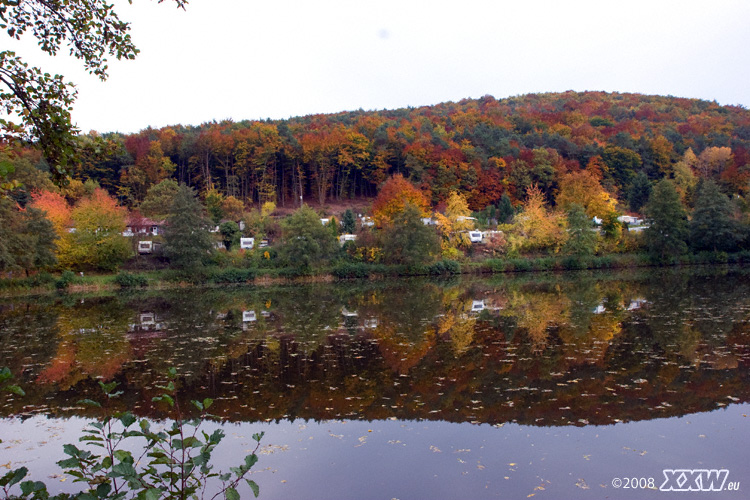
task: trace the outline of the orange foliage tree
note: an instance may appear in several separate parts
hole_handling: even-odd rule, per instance
[[[395,215],[403,211],[407,204],[415,205],[423,217],[429,216],[430,210],[429,204],[423,193],[415,186],[400,174],[396,174],[384,183],[373,204],[373,217],[377,225],[381,227],[392,222]]]
[[[573,204],[577,204],[583,207],[589,217],[595,216],[602,218],[607,214],[615,210],[616,200],[603,189],[599,181],[591,171],[585,170],[580,171],[568,173],[561,178],[560,183],[560,189],[556,199],[556,203],[561,210],[567,212]]]

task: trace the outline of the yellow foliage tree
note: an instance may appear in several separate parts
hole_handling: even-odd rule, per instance
[[[441,235],[441,244],[444,257],[453,258],[460,254],[458,249],[470,247],[471,242],[467,232],[474,229],[475,225],[473,219],[470,218],[471,213],[465,195],[453,191],[449,196],[446,205],[445,215],[437,213],[433,216],[437,221],[438,228]]]
[[[532,185],[528,190],[523,212],[516,216],[512,227],[513,237],[511,243],[513,250],[527,251],[544,250],[549,250],[557,253],[565,242],[566,238],[565,225],[565,217],[558,213],[547,211],[544,194],[536,185]]]
[[[604,190],[599,181],[593,173],[587,170],[568,173],[561,178],[560,183],[560,189],[556,199],[557,206],[561,210],[567,212],[573,204],[577,204],[583,207],[587,216],[603,218],[608,214],[615,210],[616,203],[616,199]]]

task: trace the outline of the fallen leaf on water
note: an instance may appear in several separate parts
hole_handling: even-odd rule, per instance
[[[517,464],[515,463],[510,463],[507,465],[511,466],[515,466]]]
[[[440,453],[441,451],[440,449],[435,446],[430,446],[430,450],[435,453]]]

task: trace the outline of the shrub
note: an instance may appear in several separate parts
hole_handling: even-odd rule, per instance
[[[115,278],[115,282],[122,288],[142,287],[146,286],[148,281],[145,275],[139,274],[133,274],[126,272],[120,272]]]
[[[214,283],[245,283],[255,278],[255,271],[252,269],[248,269],[229,268],[220,270],[212,274],[210,281]]]
[[[426,267],[426,272],[431,275],[459,274],[461,271],[461,267],[459,263],[453,260],[440,260]]]
[[[67,289],[71,283],[75,280],[75,272],[68,270],[62,272],[61,276],[55,283],[56,288],[60,290]]]
[[[371,270],[371,266],[364,263],[342,262],[334,267],[332,270],[332,274],[338,279],[365,278],[369,277]]]

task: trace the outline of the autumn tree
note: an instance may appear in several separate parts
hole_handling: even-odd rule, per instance
[[[71,209],[64,197],[57,192],[51,191],[41,191],[33,194],[32,199],[31,206],[44,212],[47,218],[52,222],[54,230],[60,235],[68,230],[70,222]]]
[[[124,169],[121,178],[122,185],[128,189],[134,203],[137,204],[144,200],[149,188],[168,178],[175,171],[175,164],[163,153],[160,141],[156,140],[149,143],[149,150],[147,154],[137,159],[135,164]]]
[[[673,164],[668,176],[673,182],[683,204],[689,205],[691,204],[697,182],[697,178],[695,174],[698,168],[698,159],[690,147],[685,152],[680,160]]]
[[[449,196],[446,204],[445,215],[437,214],[435,216],[438,222],[438,227],[442,236],[443,256],[450,258],[457,258],[460,254],[460,249],[465,249],[471,247],[471,241],[467,232],[474,229],[474,222],[471,217],[471,213],[464,195],[454,191]]]
[[[559,209],[566,212],[574,205],[582,207],[589,218],[597,217],[601,218],[615,209],[616,201],[612,196],[603,189],[599,181],[591,171],[583,170],[566,174],[560,179],[560,189],[556,199]]]
[[[732,150],[728,147],[708,147],[702,151],[698,157],[697,168],[703,178],[707,177],[719,175],[729,166],[732,160]]]
[[[71,212],[70,216],[75,232],[68,233],[64,238],[68,244],[62,247],[58,258],[62,266],[77,269],[94,269],[110,271],[116,270],[131,253],[129,244],[122,234],[126,226],[127,211],[122,207],[118,206],[115,200],[103,189],[97,189],[91,196],[81,199]]]
[[[221,205],[221,210],[223,214],[224,218],[228,219],[232,221],[238,221],[242,218],[244,210],[244,205],[242,201],[233,196],[228,196],[222,200]]]
[[[384,183],[373,203],[372,212],[375,223],[380,227],[386,225],[392,221],[396,214],[401,213],[406,205],[410,204],[417,208],[421,217],[427,217],[429,214],[429,204],[423,193],[415,186],[400,174],[396,174]]]
[[[544,193],[537,186],[533,186],[527,190],[527,198],[523,206],[523,211],[516,215],[512,229],[514,238],[511,243],[513,249],[529,251],[538,250],[550,250],[556,253],[564,243],[566,237],[564,229],[564,219],[557,213],[547,211]]]

